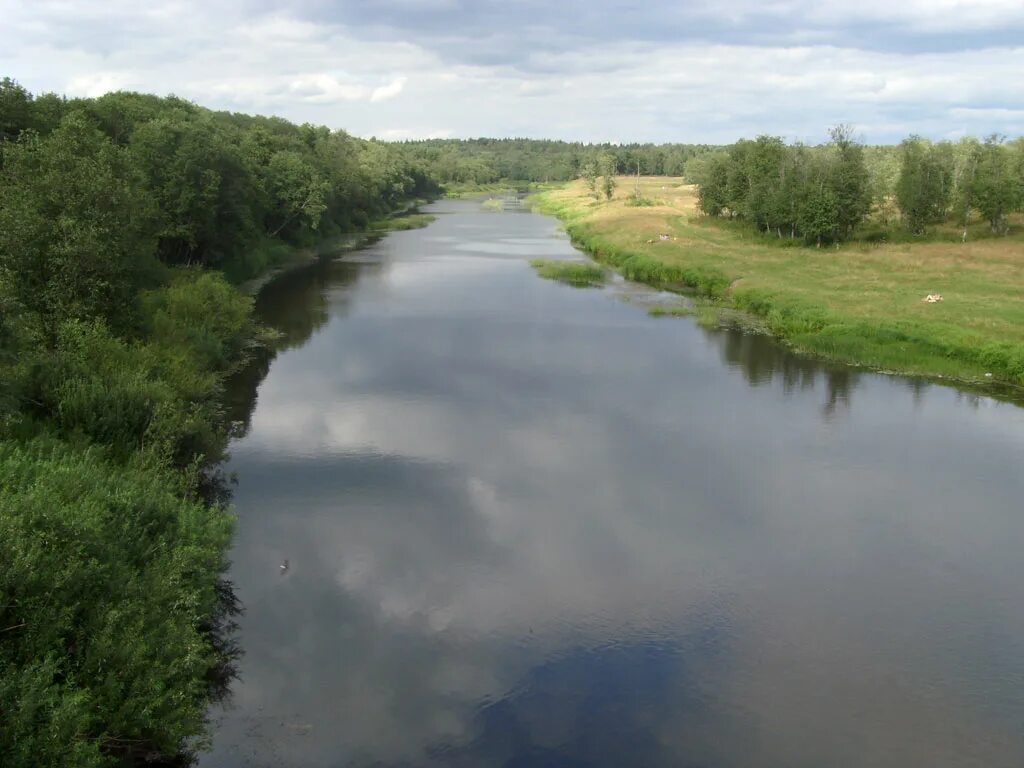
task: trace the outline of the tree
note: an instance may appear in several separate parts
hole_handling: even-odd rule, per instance
[[[1015,168],[1010,150],[1004,143],[1003,137],[993,135],[986,139],[980,150],[971,188],[972,203],[989,222],[993,232],[1005,235],[1009,229],[1008,214],[1021,206],[1023,194],[1021,177],[1018,168]]]
[[[267,169],[275,212],[276,224],[270,233],[273,237],[291,224],[304,224],[314,231],[318,228],[321,215],[326,208],[326,202],[329,186],[318,171],[306,159],[296,152],[285,151],[276,153],[271,159]]]
[[[981,146],[977,139],[971,138],[964,138],[954,146],[954,189],[952,201],[957,223],[963,228],[962,239],[966,241],[972,211],[974,207],[974,193],[976,174],[981,155]]]
[[[742,215],[760,229],[770,229],[781,225],[780,201],[776,194],[780,187],[787,155],[787,149],[781,137],[760,136],[750,145],[746,153],[746,184],[747,192],[741,207]]]
[[[711,156],[702,168],[691,171],[699,174],[693,180],[699,184],[698,193],[698,206],[703,213],[710,216],[720,216],[728,203],[728,188],[729,156],[723,153]]]
[[[948,145],[933,145],[913,135],[900,145],[901,168],[896,187],[896,196],[906,227],[916,234],[922,233],[927,225],[944,220],[949,208],[953,184],[953,157]]]
[[[111,144],[83,112],[71,113],[50,136],[43,138],[29,134],[5,146],[0,193],[0,273],[9,286],[13,297],[28,311],[38,314],[48,339],[54,342],[58,326],[66,319],[104,318],[114,327],[125,328],[134,318],[135,297],[155,265],[149,200],[124,152]]]
[[[615,177],[616,169],[616,161],[614,155],[607,153],[601,157],[600,164],[600,168],[602,176],[601,190],[607,200],[611,200],[614,195],[617,182]]]
[[[726,196],[726,206],[729,211],[730,217],[742,216],[749,191],[749,182],[747,158],[749,148],[752,142],[748,140],[739,140],[730,150],[728,154]]]
[[[0,81],[0,141],[16,139],[23,129],[32,126],[32,95],[15,81],[8,77],[3,77]]]
[[[598,164],[592,160],[586,163],[583,168],[585,182],[590,193],[596,199],[600,199],[600,195],[598,191]]]
[[[830,131],[830,145],[835,155],[830,173],[830,184],[837,209],[836,216],[836,238],[842,240],[848,239],[858,225],[862,223],[870,210],[871,200],[868,171],[865,162],[863,145],[855,140],[852,127],[847,125],[838,125]]]
[[[774,227],[781,238],[784,229],[791,238],[795,238],[798,232],[799,213],[810,189],[809,177],[811,160],[809,151],[805,146],[798,144],[788,148],[782,160],[779,179],[770,199],[770,213],[774,221],[770,221],[769,225]]]
[[[823,243],[832,242],[840,237],[841,220],[840,205],[831,182],[829,168],[819,159],[818,167],[812,170],[807,191],[804,195],[797,216],[797,229],[809,243],[814,243],[820,247]]]

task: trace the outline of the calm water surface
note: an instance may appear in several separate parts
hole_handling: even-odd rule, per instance
[[[530,257],[578,257],[553,220],[529,213],[489,213],[470,202],[444,202],[430,228],[395,234],[340,261],[288,276],[265,290],[260,302],[261,317],[286,335],[276,357],[239,382],[239,408],[248,428],[233,449],[238,525],[231,573],[246,608],[239,637],[245,651],[231,709],[221,713],[207,766],[764,766],[1014,767],[1024,766],[1024,409],[937,386],[794,359],[766,338],[698,328],[690,319],[650,318],[642,305],[653,298],[627,285],[581,291],[535,277]]]

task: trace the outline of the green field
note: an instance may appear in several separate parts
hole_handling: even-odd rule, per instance
[[[582,181],[536,195],[531,201],[536,209],[562,218],[574,242],[630,279],[672,289],[693,291],[704,297],[706,305],[740,309],[762,318],[768,330],[801,352],[876,369],[976,382],[996,381],[1024,386],[1024,242],[1019,225],[1006,237],[987,237],[982,224],[970,232],[967,242],[941,229],[927,238],[897,237],[898,242],[860,240],[820,249],[763,235],[733,222],[705,217],[696,212],[696,189],[677,178],[641,177],[639,194],[657,203],[649,206],[629,206],[636,179],[620,178],[615,199],[595,202]],[[941,294],[942,300],[931,304],[923,299],[930,294]]]

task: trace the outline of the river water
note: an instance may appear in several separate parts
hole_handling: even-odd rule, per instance
[[[790,355],[768,338],[702,328],[688,318],[650,318],[644,304],[659,298],[621,282],[604,289],[576,289],[536,277],[529,258],[579,258],[553,219],[534,214],[487,212],[471,201],[433,204],[438,220],[426,229],[396,233],[340,260],[287,275],[260,294],[259,315],[283,334],[280,351],[239,380],[237,398],[244,432],[231,449],[238,522],[231,577],[245,606],[239,637],[244,653],[230,709],[216,712],[214,746],[203,766],[488,766],[1019,767],[1024,764],[1024,408],[937,385],[822,365]]]

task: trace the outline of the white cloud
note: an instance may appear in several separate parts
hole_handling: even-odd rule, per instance
[[[121,72],[95,72],[74,77],[69,80],[66,87],[67,95],[91,98],[97,97],[112,91],[130,89],[136,81],[129,73]]]
[[[374,102],[389,100],[399,95],[402,91],[407,81],[407,77],[398,77],[387,85],[376,88],[371,92],[370,100]]]
[[[339,101],[352,101],[370,98],[371,92],[364,86],[342,81],[335,77],[325,74],[314,74],[299,77],[288,84],[288,92],[307,101],[322,103],[331,103]]]
[[[1024,22],[1024,4],[1002,0],[914,0],[901,4],[869,0],[857,4],[795,0],[765,4],[744,0],[730,7],[730,20],[747,30],[698,40],[699,24],[683,25],[692,35],[675,38],[649,25],[658,7],[645,9],[645,25],[621,26],[615,37],[596,41],[544,23],[566,23],[570,11],[529,6],[537,17],[478,32],[470,24],[491,22],[480,8],[459,12],[451,3],[403,2],[388,6],[409,28],[275,12],[212,2],[178,2],[145,9],[119,0],[104,5],[0,0],[0,69],[35,91],[53,90],[87,96],[122,88],[177,94],[214,108],[271,113],[381,137],[516,135],[587,140],[724,141],[763,132],[816,141],[836,122],[855,122],[869,141],[897,140],[904,131],[939,137],[996,130],[1012,134],[1024,132],[1018,111],[1024,108],[1024,48],[980,44],[976,29],[989,29],[993,37]],[[937,48],[908,43],[879,48],[860,47],[865,27],[872,41],[912,27],[916,34],[976,30],[959,51],[948,34]],[[727,23],[706,1],[691,8],[694,19]],[[419,19],[452,20],[452,25],[420,30]],[[610,24],[627,12],[613,3],[606,8]],[[764,39],[762,26],[786,37]],[[665,7],[666,20],[678,19],[678,11]]]

